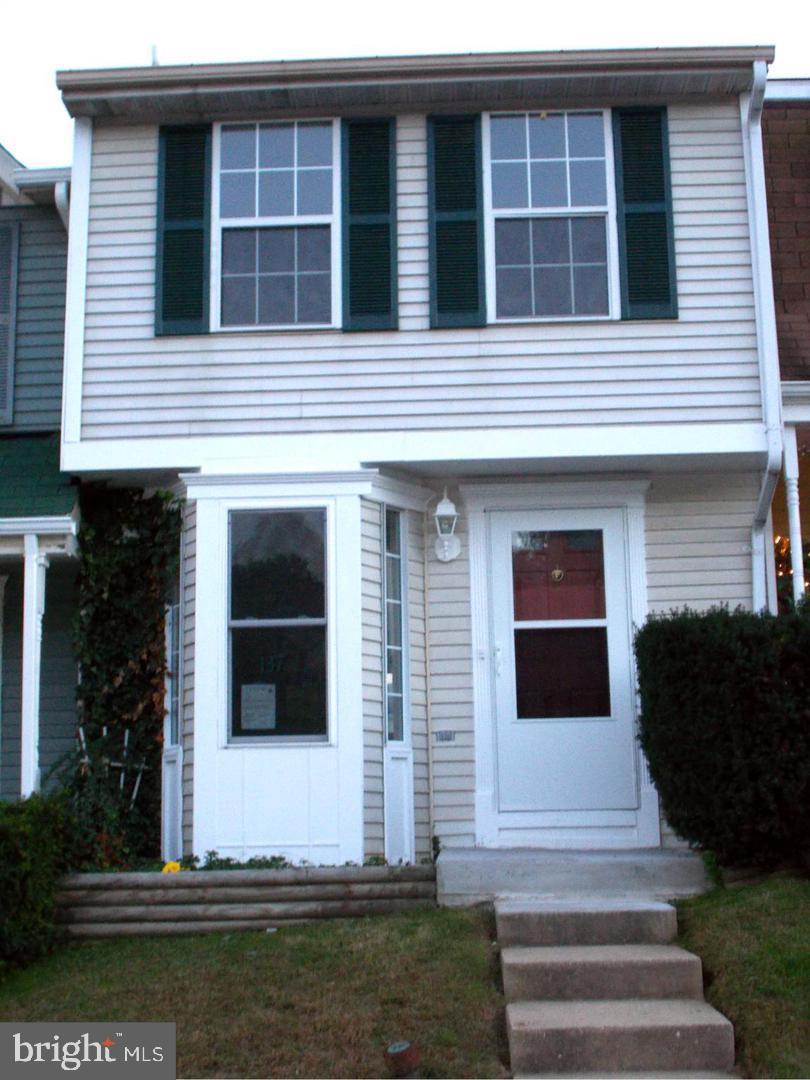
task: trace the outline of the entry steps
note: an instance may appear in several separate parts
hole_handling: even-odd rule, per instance
[[[515,1076],[730,1076],[734,1063],[734,1037],[731,1023],[703,1000],[701,959],[671,943],[677,934],[677,913],[669,903],[631,899],[523,899],[496,901],[497,936],[500,944],[512,1071]]]

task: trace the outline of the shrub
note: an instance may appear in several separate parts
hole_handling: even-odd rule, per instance
[[[800,860],[807,855],[810,832],[810,606],[781,616],[718,609],[700,613],[684,610],[653,618],[637,633],[635,643],[641,700],[641,741],[668,821],[679,835],[694,845],[714,852],[721,862],[772,865]]]
[[[0,803],[0,969],[25,962],[51,950],[60,937],[55,921],[55,892],[59,878],[68,869],[71,859],[71,822],[64,798],[57,796],[42,797],[35,795],[19,802]]]

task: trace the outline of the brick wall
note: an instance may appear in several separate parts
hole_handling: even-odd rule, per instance
[[[763,132],[772,262],[778,338],[782,378],[790,380],[810,379],[810,103],[776,103],[766,105],[763,116]]]

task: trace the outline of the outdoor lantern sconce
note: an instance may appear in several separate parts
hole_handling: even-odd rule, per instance
[[[458,515],[455,505],[447,496],[447,489],[445,488],[443,496],[439,502],[434,513],[437,535],[435,546],[436,557],[439,561],[446,562],[452,561],[460,555],[461,546],[459,538],[455,535],[455,531],[458,519]]]

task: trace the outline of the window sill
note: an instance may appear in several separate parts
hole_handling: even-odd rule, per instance
[[[282,748],[321,747],[334,747],[335,743],[326,736],[237,736],[228,738],[222,749],[234,749],[259,748],[268,749],[278,747]]]
[[[340,331],[342,327],[336,324],[320,324],[269,325],[251,326],[220,326],[211,328],[210,333],[215,334],[238,333],[236,334],[255,333],[267,334],[272,333],[290,333],[303,332],[307,333]]]

